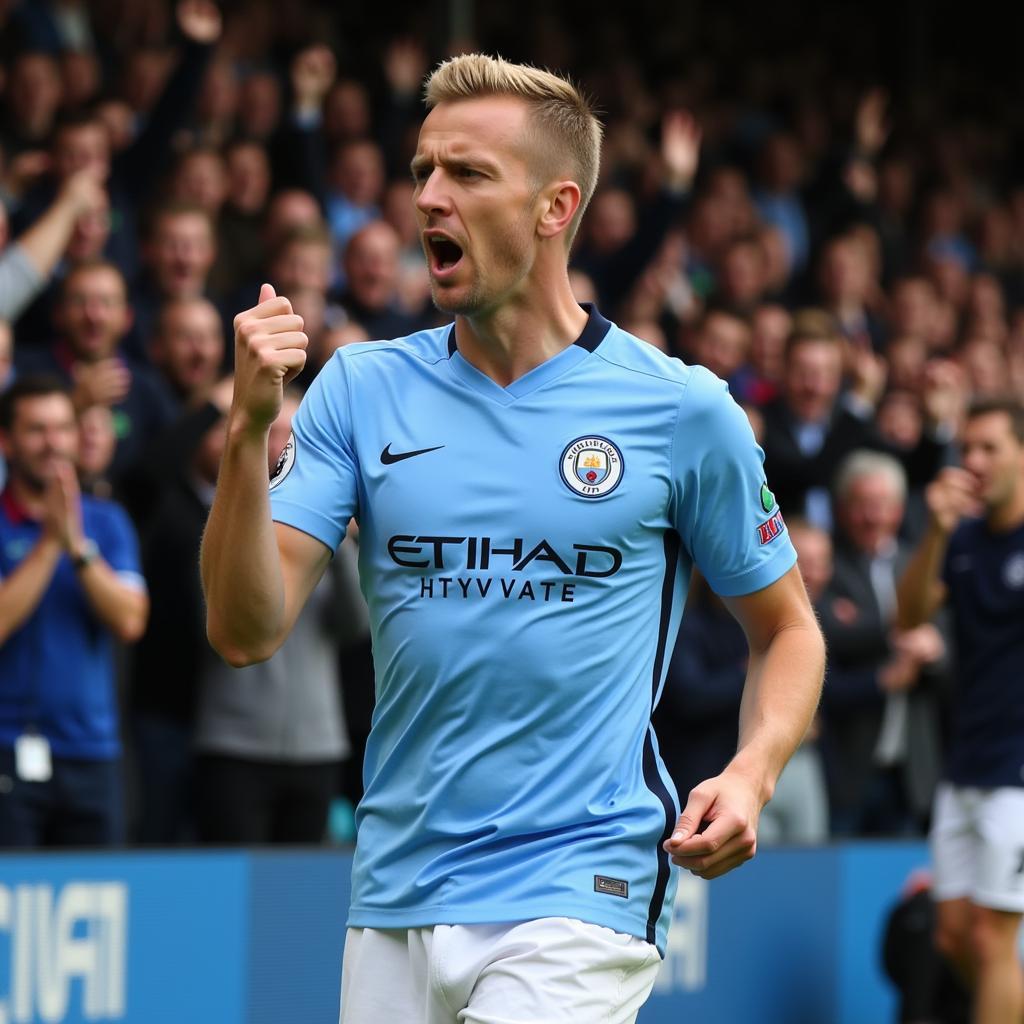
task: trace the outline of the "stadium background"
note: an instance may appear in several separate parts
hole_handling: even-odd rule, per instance
[[[386,180],[401,180],[418,106],[404,89],[423,69],[450,52],[471,47],[568,71],[592,93],[609,129],[604,187],[618,187],[634,205],[618,244],[628,243],[659,188],[663,113],[686,108],[703,128],[700,170],[676,216],[676,239],[658,234],[633,278],[635,293],[604,295],[599,272],[592,275],[605,312],[657,325],[670,349],[691,359],[703,308],[741,304],[722,268],[730,242],[765,236],[757,212],[702,260],[695,213],[716,187],[716,169],[739,168],[752,190],[759,181],[758,151],[780,129],[796,138],[803,165],[792,187],[808,220],[807,260],[753,298],[795,307],[826,302],[816,269],[828,241],[866,223],[879,237],[866,305],[884,326],[873,352],[884,360],[896,335],[892,286],[906,274],[929,280],[936,307],[953,308],[954,328],[926,339],[927,358],[955,365],[961,401],[1002,390],[1024,394],[1024,125],[1020,111],[1022,74],[1016,48],[1024,27],[1024,8],[916,2],[877,4],[632,3],[627,9],[586,3],[393,2],[381,11],[362,4],[238,2],[222,4],[223,27],[202,64],[188,109],[176,110],[166,163],[131,208],[139,232],[120,255],[131,299],[142,309],[147,259],[140,241],[147,213],[165,200],[202,206],[220,228],[241,210],[230,185],[205,169],[190,180],[184,170],[193,151],[221,153],[236,139],[256,139],[266,152],[273,179],[251,219],[258,223],[275,191],[306,185],[328,212],[345,185],[332,176],[332,153],[364,135],[380,145]],[[199,853],[182,850],[0,858],[0,1021],[307,1021],[332,1019],[349,863],[342,852]],[[917,837],[903,843],[837,841],[815,849],[767,851],[734,878],[684,888],[667,973],[642,1021],[718,1019],[857,1024],[892,1019],[894,1001],[880,968],[884,916],[927,853]],[[62,107],[106,101],[123,146],[139,133],[184,45],[170,0],[101,0],[66,3],[0,1],[0,66],[3,70],[2,196],[13,237],[32,223],[25,201],[48,172],[30,156],[46,150]],[[302,167],[289,158],[287,134],[295,93],[295,57],[317,43],[331,47],[338,82],[351,86],[330,117],[295,122],[320,147]],[[65,91],[43,128],[21,124],[11,86],[20,56],[48,52]],[[332,273],[323,286],[324,332],[360,322],[338,271],[349,228],[329,219]],[[366,665],[350,650],[342,684],[354,751],[366,712]],[[26,320],[15,319],[14,358],[50,345],[53,295]],[[874,151],[858,147],[857,112],[866,95],[884,89],[884,138]],[[897,164],[911,168],[910,193],[903,208],[887,206],[883,174]],[[228,322],[239,290],[206,279],[203,288]],[[418,315],[415,269],[409,269],[401,302],[403,315]],[[977,294],[980,279],[997,281],[995,325]],[[280,107],[263,137],[252,108],[261,98]],[[330,834],[337,841],[350,835],[344,802],[338,803]],[[107,465],[94,482],[120,496],[125,485]],[[139,822],[147,796],[130,777],[132,821]],[[603,240],[585,235],[582,246],[600,272]],[[123,665],[127,722],[134,687],[130,652]],[[74,11],[89,31],[71,32],[59,9]],[[358,797],[358,773],[347,772],[343,796]],[[260,76],[277,87],[246,90]],[[181,407],[208,397],[197,388]],[[136,355],[145,358],[149,339],[141,336]]]

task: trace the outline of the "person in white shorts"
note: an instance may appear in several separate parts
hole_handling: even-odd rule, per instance
[[[265,284],[258,305],[236,317],[235,389],[226,445],[201,557],[211,641],[233,665],[264,659],[279,646],[354,517],[359,524],[361,584],[369,604],[378,695],[365,758],[341,1003],[344,1024],[629,1024],[651,988],[672,915],[676,865],[713,879],[753,857],[759,814],[811,720],[821,688],[824,646],[748,420],[711,371],[669,358],[576,301],[566,273],[570,242],[597,177],[601,131],[585,98],[556,75],[467,53],[440,66],[426,85],[427,113],[412,164],[415,204],[436,306],[455,317],[454,325],[339,349],[309,387],[267,490],[267,435],[285,383],[305,362],[306,337],[289,301]],[[680,811],[650,723],[695,565],[745,628],[751,651],[736,754],[721,773],[697,785]]]
[[[1024,408],[1014,401],[989,401],[972,406],[963,432],[963,468],[946,468],[927,490],[930,524],[899,585],[900,626],[910,628],[928,620],[941,603],[948,600],[954,620],[959,673],[947,772],[936,798],[931,838],[938,916],[937,943],[974,989],[973,1024],[1017,1024],[1024,1016],[1024,977],[1017,943],[1024,906],[1024,531]]]

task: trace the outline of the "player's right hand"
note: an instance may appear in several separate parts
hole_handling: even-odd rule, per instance
[[[945,534],[951,534],[963,516],[981,515],[982,507],[977,495],[977,486],[973,477],[967,470],[956,467],[947,467],[940,472],[938,476],[926,489],[926,501],[933,524]]]
[[[262,284],[258,305],[235,316],[235,364],[232,418],[245,429],[262,430],[268,428],[277,416],[282,404],[284,388],[305,366],[308,339],[303,330],[303,319],[292,311],[290,300],[277,295],[270,284]]]

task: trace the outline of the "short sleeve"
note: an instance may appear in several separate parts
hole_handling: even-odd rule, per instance
[[[675,527],[691,557],[714,591],[723,596],[737,596],[755,592],[775,582],[795,564],[796,558],[782,515],[763,472],[764,454],[755,440],[746,415],[729,394],[725,383],[702,367],[694,366],[680,405],[672,452]]]
[[[333,552],[341,543],[350,520],[357,511],[357,473],[352,438],[347,384],[340,351],[326,365],[314,381],[294,417],[292,433],[272,474],[270,500],[273,520],[296,528],[318,539]]]
[[[123,583],[143,591],[147,590],[145,578],[142,573],[138,539],[134,526],[123,508],[113,502],[103,502],[96,507],[97,519],[95,527],[90,531],[87,526],[87,533],[91,532],[103,558]]]

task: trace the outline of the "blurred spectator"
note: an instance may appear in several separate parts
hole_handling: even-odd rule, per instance
[[[268,661],[241,668],[230,668],[211,651],[201,673],[196,733],[199,837],[214,843],[318,843],[325,837],[329,804],[338,788],[340,762],[349,754],[342,707],[338,663],[341,639],[351,633],[353,601],[362,601],[339,574],[341,559],[334,559],[297,619],[293,633]],[[270,433],[268,474],[290,438],[291,419],[298,407],[298,396],[289,393]]]
[[[13,379],[13,335],[9,324],[5,320],[0,320],[0,397],[10,385]],[[0,450],[0,491],[5,486],[7,473],[5,460]]]
[[[729,310],[710,307],[693,328],[689,349],[690,361],[706,367],[729,384],[731,393],[743,395],[746,391],[745,382],[737,378],[746,366],[749,354],[751,339],[751,331],[745,319]]]
[[[909,336],[917,338],[924,342],[930,352],[943,349],[941,325],[938,321],[940,305],[938,294],[933,284],[926,276],[906,276],[895,282],[890,291],[889,320],[892,336]]]
[[[265,144],[269,142],[278,126],[281,118],[282,104],[281,85],[279,79],[273,72],[256,70],[249,73],[242,82],[238,113],[239,131],[241,139],[256,143]]]
[[[48,349],[17,353],[16,365],[22,370],[55,374],[73,387],[72,396],[76,409],[82,410],[96,403],[114,408],[118,442],[111,473],[115,479],[137,458],[146,442],[161,430],[175,411],[148,369],[126,360],[119,352],[119,346],[131,322],[131,314],[125,282],[117,267],[110,263],[97,261],[79,265],[70,271],[63,282],[55,314],[58,340]]]
[[[405,180],[396,180],[388,184],[385,194],[383,209],[384,220],[397,232],[400,244],[397,295],[400,307],[403,311],[414,315],[423,313],[430,306],[430,286],[413,197],[413,182]]]
[[[71,399],[58,380],[26,375],[0,396],[0,436],[10,476],[0,499],[0,631],[0,776],[5,780],[0,797],[0,847],[108,845],[123,841],[123,816],[117,705],[114,688],[113,641],[134,642],[145,628],[148,600],[138,564],[137,540],[126,516],[117,505],[80,495],[74,468],[79,439]]]
[[[740,384],[734,393],[738,400],[752,402],[759,406],[764,406],[778,397],[785,369],[785,353],[787,340],[792,328],[792,316],[783,306],[773,303],[762,303],[751,314],[751,335],[749,360],[751,372]]]
[[[62,91],[61,77],[57,61],[50,53],[28,50],[17,55],[11,64],[6,84],[3,120],[0,136],[5,151],[12,157],[29,150],[44,148],[48,142],[61,101]]]
[[[685,112],[677,111],[663,118],[661,137],[661,186],[655,198],[638,212],[632,197],[620,188],[602,189],[593,197],[591,214],[583,221],[584,227],[572,258],[572,266],[586,273],[596,288],[599,303],[611,316],[631,290],[685,208],[696,171],[700,154],[701,130],[694,118]]]
[[[167,301],[200,298],[206,295],[209,277],[216,255],[216,243],[212,222],[208,213],[196,204],[175,203],[160,207],[153,213],[143,248],[144,274],[133,288],[134,323],[126,347],[132,357],[141,361],[146,360],[156,326],[155,321],[161,306]]]
[[[821,601],[820,616],[831,656],[823,696],[823,741],[828,767],[833,833],[840,836],[923,834],[941,765],[940,730],[944,687],[949,688],[943,637],[935,626],[927,622],[910,631],[896,630],[896,582],[907,555],[897,540],[906,494],[906,476],[897,461],[879,452],[854,452],[841,463],[836,480],[837,535],[833,577]]]
[[[227,197],[229,187],[226,164],[218,149],[205,146],[191,149],[180,156],[172,173],[169,190],[172,201],[185,205],[195,206],[205,212],[212,225],[218,222],[221,209]]]
[[[845,338],[856,348],[882,351],[885,336],[882,321],[872,310],[872,300],[877,298],[878,282],[872,279],[870,260],[862,242],[852,235],[835,237],[827,243],[820,262],[819,277],[823,308],[832,314]]]
[[[101,86],[102,72],[99,61],[93,52],[84,50],[67,50],[61,56],[60,64],[63,88],[62,105],[67,109],[73,110],[82,108],[95,99]]]
[[[269,278],[281,295],[310,290],[326,296],[330,285],[332,256],[331,239],[327,233],[320,225],[309,227],[299,227],[289,232],[282,240],[271,261]]]
[[[240,92],[238,79],[232,63],[224,59],[215,59],[207,67],[196,106],[196,127],[192,137],[198,146],[218,148],[226,142],[232,134],[239,107]]]
[[[93,170],[86,169],[69,176],[51,206],[8,247],[0,247],[0,318],[13,322],[45,286],[76,232],[80,221],[101,211],[106,204],[106,196]]]
[[[810,247],[810,232],[806,213],[799,191],[805,175],[798,141],[788,133],[780,132],[769,137],[764,144],[758,157],[757,168],[757,182],[753,192],[753,199],[762,219],[780,229],[786,241],[790,267],[794,273],[800,273],[808,262]]]
[[[131,672],[128,703],[140,789],[136,834],[142,843],[178,843],[195,837],[193,752],[196,703],[200,676],[207,658],[213,657],[205,638],[205,615],[196,567],[200,542],[216,483],[233,383],[228,377],[213,390],[209,401],[189,411],[152,442],[127,484],[133,515],[142,524],[142,559],[152,595],[152,610],[148,628],[136,648]]]
[[[783,509],[790,514],[802,515],[821,528],[831,528],[832,514],[828,491],[837,465],[849,453],[861,447],[889,451],[901,459],[912,482],[928,481],[946,456],[946,443],[955,430],[957,392],[949,379],[934,378],[925,391],[929,425],[915,449],[906,453],[892,447],[880,436],[871,418],[881,396],[886,372],[885,361],[865,349],[854,354],[852,387],[844,397],[841,392],[844,343],[832,318],[822,311],[809,310],[796,315],[786,348],[781,397],[765,408],[765,467]]]
[[[337,251],[341,253],[354,233],[372,221],[379,219],[385,181],[383,155],[377,143],[365,139],[341,143],[337,148],[330,163],[327,194],[325,207],[328,225]]]
[[[399,239],[394,229],[384,221],[374,221],[353,234],[345,249],[343,265],[347,287],[340,297],[340,303],[351,319],[363,327],[374,338],[381,339],[405,336],[426,325],[422,317],[417,317],[403,311],[399,299]]]
[[[89,111],[64,115],[50,137],[50,173],[24,196],[15,219],[20,228],[33,222],[51,202],[61,183],[75,171],[89,166],[106,183],[115,217],[108,254],[130,279],[137,269],[136,211],[164,170],[173,136],[187,117],[213,44],[220,38],[221,15],[212,0],[181,0],[175,7],[177,22],[185,41],[179,62],[147,118],[144,128],[126,149],[114,154],[104,121]]]
[[[112,411],[108,406],[93,405],[78,413],[78,425],[79,441],[77,466],[82,492],[95,498],[108,499],[113,496],[113,487],[108,473],[114,454],[117,441]]]
[[[768,289],[768,273],[767,254],[757,235],[744,235],[733,239],[724,248],[716,274],[716,286],[713,296],[716,301],[740,315],[748,315],[766,296]]]
[[[217,259],[210,276],[210,291],[219,296],[228,296],[259,272],[264,260],[262,245],[262,217],[270,194],[271,170],[266,150],[262,145],[251,141],[237,140],[227,148],[225,156],[227,179],[227,197],[217,224]]]
[[[193,407],[208,397],[219,376],[224,357],[224,341],[220,316],[214,305],[204,298],[169,299],[160,310],[151,345],[151,359],[180,409]]]
[[[295,236],[308,237],[311,243],[315,236],[318,250],[326,251],[326,258],[319,254],[310,256],[302,262],[307,266],[316,266],[316,284],[310,286],[306,278],[300,287],[310,287],[326,296],[326,285],[319,282],[330,280],[330,238],[320,207],[312,194],[301,189],[287,188],[276,193],[268,202],[262,223],[261,243],[259,248],[260,262],[253,276],[242,282],[223,305],[226,337],[233,337],[233,317],[238,311],[254,305],[263,281],[277,281],[282,271],[289,279],[289,269],[276,265],[278,260],[283,258],[286,244]]]

